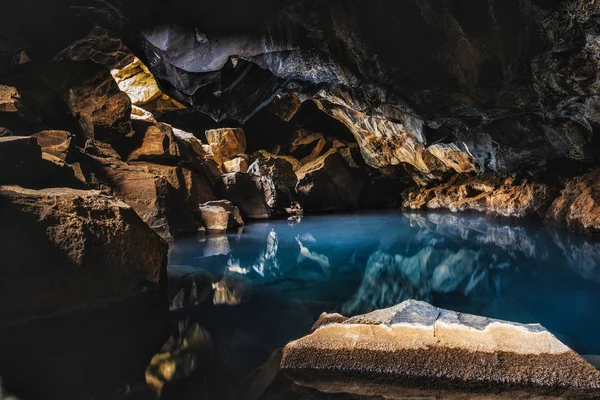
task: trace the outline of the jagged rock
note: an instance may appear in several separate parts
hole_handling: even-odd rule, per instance
[[[281,215],[286,213],[285,209],[290,206],[296,197],[295,190],[298,180],[291,163],[284,159],[279,157],[265,157],[261,153],[248,169],[248,173],[259,177],[263,188],[265,201],[275,215],[277,214]]]
[[[35,137],[8,136],[0,138],[0,184],[9,185],[17,185],[30,188],[60,187],[62,186],[80,188],[82,183],[75,177],[73,169],[59,158],[47,153],[43,153]]]
[[[200,205],[199,212],[204,227],[210,232],[222,233],[228,230],[237,228],[244,225],[238,208],[229,201],[222,200],[218,201],[212,201]]]
[[[365,186],[364,178],[360,169],[350,167],[343,157],[334,149],[330,149],[328,152],[296,171],[298,182],[296,189],[298,194],[298,200],[306,211],[344,210],[360,207],[361,193]]]
[[[298,159],[301,164],[305,164],[315,159],[319,156],[324,153],[324,150],[327,143],[322,134],[309,131],[302,129],[296,131],[290,143],[290,147],[289,154],[295,158]]]
[[[27,65],[16,70],[14,74],[6,77],[6,82],[17,89],[20,94],[20,101],[23,106],[35,114],[36,120],[32,122],[21,119],[17,121],[9,118],[3,126],[23,134],[32,134],[45,129],[66,130],[80,137],[80,144],[84,143],[84,138],[95,138],[101,140],[108,140],[114,137],[123,137],[131,132],[130,114],[131,110],[131,102],[125,93],[121,92],[108,71],[101,66],[92,62],[53,61],[45,63]],[[0,114],[0,123],[4,117]]]
[[[165,279],[168,248],[164,241],[144,223],[129,205],[95,190],[79,190],[64,188],[34,190],[13,186],[1,186],[0,191],[0,214],[3,222],[0,227],[0,236],[6,248],[0,273],[2,277],[2,319],[17,318],[21,319],[80,309],[87,309],[122,299],[155,287]]]
[[[490,174],[485,174],[473,177],[457,175],[453,176],[448,182],[432,188],[425,188],[418,191],[409,193],[407,200],[403,204],[405,208],[418,209],[436,209],[445,208],[454,212],[472,210],[500,216],[511,217],[543,216],[553,197],[553,192],[550,187],[544,184],[532,182],[526,179],[518,180],[513,177],[502,177]]]
[[[267,107],[269,111],[276,115],[284,121],[289,122],[294,116],[300,108],[302,106],[302,102],[299,98],[295,93],[291,92],[284,95],[277,95],[273,101],[269,103]]]
[[[600,183],[600,170],[595,170],[586,174],[579,176],[568,182],[558,198],[555,199],[548,210],[546,216],[546,221],[558,225],[566,226],[567,228],[587,233],[596,233],[600,232],[600,193],[597,188]]]
[[[131,116],[132,120],[139,120],[148,122],[155,123],[157,122],[153,114],[150,112],[137,106],[133,105],[132,104],[132,109]]]
[[[226,174],[227,173],[240,172],[244,173],[248,171],[248,161],[247,157],[237,157],[232,159],[223,161],[223,168]]]
[[[47,131],[42,131],[31,136],[36,138],[43,152],[49,153],[63,161],[67,161],[67,159],[72,158],[76,152],[76,145],[73,136],[70,132],[64,131],[51,130]]]
[[[132,125],[135,131],[135,135],[128,139],[124,144],[127,161],[138,161],[163,162],[172,163],[181,159],[182,152],[170,126],[162,123],[150,123],[143,121],[133,121]]]
[[[194,215],[198,208],[199,204],[215,199],[210,184],[204,176],[187,168],[138,162],[134,163],[126,163],[118,159],[116,153],[105,150],[106,154],[90,155],[82,164],[82,168],[91,176],[89,184],[100,185],[109,188],[121,199],[131,206],[145,222],[165,239],[170,240],[174,235],[196,232],[197,228]]]
[[[206,136],[212,152],[214,156],[220,159],[228,158],[232,158],[238,155],[246,153],[246,138],[243,129],[239,128],[222,128],[220,129],[215,129],[206,131]]]
[[[339,315],[322,316],[311,334],[288,344],[284,349],[281,365],[284,373],[298,384],[315,388],[328,393],[340,392],[366,396],[381,396],[387,398],[421,397],[443,392],[445,397],[478,398],[500,394],[519,396],[549,395],[584,398],[593,398],[600,387],[600,372],[563,344],[539,324],[527,325],[497,320],[440,309],[420,301],[408,300],[396,306],[347,319]]]
[[[143,105],[161,96],[162,92],[153,76],[141,60],[135,58],[131,63],[120,69],[114,69],[110,72],[118,85],[120,89],[128,95],[134,105],[139,106]]]
[[[265,150],[259,150],[257,153],[261,156],[265,158],[278,158],[289,162],[292,166],[294,173],[302,167],[302,163],[292,156],[279,154],[277,155],[271,153]]]
[[[271,210],[265,199],[263,188],[260,177],[251,174],[243,173],[230,173],[222,175],[223,193],[223,197],[229,200],[238,207],[244,219],[266,219],[271,217]]]

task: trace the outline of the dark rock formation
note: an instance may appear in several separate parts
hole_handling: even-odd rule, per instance
[[[225,200],[213,201],[202,204],[199,208],[199,218],[208,232],[217,233],[223,233],[228,230],[234,229],[243,226],[244,224],[238,208],[230,202]]]
[[[251,174],[243,173],[230,173],[222,175],[222,196],[232,202],[239,207],[241,214],[244,219],[265,219],[271,217],[271,210],[265,199],[262,183],[260,177]]]
[[[165,283],[167,255],[167,246],[136,214],[127,204],[96,191],[86,191],[62,188],[38,190],[25,189],[15,186],[2,186],[0,190],[0,212],[3,221],[0,234],[5,249],[2,269],[2,320],[22,319],[81,309],[87,309],[115,302]]]
[[[410,300],[393,307],[346,319],[338,315],[321,317],[311,334],[288,344],[284,350],[281,365],[284,372],[298,384],[333,393],[340,392],[394,398],[418,397],[443,392],[445,396],[461,398],[501,395],[518,397],[530,394],[586,398],[593,398],[600,387],[600,372],[562,343],[540,325],[526,325],[497,320],[440,309],[423,302]]]

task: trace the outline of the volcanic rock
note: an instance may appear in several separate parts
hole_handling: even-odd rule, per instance
[[[228,158],[232,158],[241,154],[244,154],[246,150],[246,138],[243,129],[239,128],[222,128],[220,129],[215,129],[206,131],[206,137],[211,148],[213,155],[219,159]]]
[[[0,236],[7,250],[3,255],[3,266],[0,270],[3,299],[1,308],[2,319],[18,318],[22,319],[78,309],[87,309],[123,299],[162,284],[166,274],[167,246],[138,216],[129,205],[95,190],[79,190],[64,188],[34,190],[13,186],[1,186],[0,191],[0,213],[3,222],[0,228]]]
[[[548,210],[546,216],[546,220],[551,223],[568,227],[570,229],[588,233],[596,233],[600,232],[600,192],[597,187],[600,183],[600,170],[595,170],[575,178],[569,182],[558,198],[556,198]]]
[[[291,205],[296,197],[295,190],[298,180],[291,163],[284,159],[279,157],[265,157],[261,153],[248,169],[248,173],[259,177],[263,188],[266,203],[270,207],[274,214],[285,215],[285,209]]]
[[[238,207],[244,219],[266,219],[271,217],[271,210],[265,199],[262,182],[260,177],[255,175],[244,173],[231,173],[222,175],[222,196],[230,201]]]
[[[449,397],[462,395],[467,398],[500,393],[514,394],[523,392],[540,395],[563,395],[567,397],[592,398],[600,388],[600,372],[538,324],[527,325],[497,320],[440,309],[423,302],[410,300],[390,308],[346,319],[338,315],[322,316],[311,334],[288,344],[284,350],[281,365],[284,372],[296,383],[330,393],[339,392],[398,399],[443,393]]]
[[[199,212],[204,227],[210,232],[222,233],[230,229],[233,229],[244,225],[238,208],[230,202],[225,200],[221,200],[219,201],[212,201],[200,205]]]
[[[344,210],[360,207],[361,193],[365,187],[364,178],[360,169],[350,167],[343,157],[334,149],[330,149],[328,152],[313,161],[306,164],[296,172],[298,180],[297,189],[298,199],[306,211]]]
[[[74,137],[70,132],[64,131],[51,130],[47,131],[42,131],[31,136],[36,138],[43,152],[48,153],[64,161],[66,161],[74,156],[76,152],[76,146]]]
[[[404,203],[404,207],[415,209],[448,209],[454,212],[469,210],[484,212],[491,215],[510,217],[543,216],[553,197],[553,191],[547,185],[530,181],[526,179],[518,180],[513,177],[501,177],[490,173],[477,176],[467,176],[455,175],[445,183],[431,188],[423,188],[415,192],[409,193],[408,198]]]

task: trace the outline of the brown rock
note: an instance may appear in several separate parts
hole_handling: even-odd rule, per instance
[[[419,301],[409,300],[393,307],[346,319],[339,315],[320,318],[320,322],[311,334],[288,344],[284,349],[281,366],[286,375],[298,384],[330,393],[346,393],[395,399],[434,396],[442,392],[445,398],[493,398],[498,394],[516,398],[549,395],[568,398],[594,398],[600,388],[600,372],[566,346],[539,324],[527,325],[497,320],[440,309]]]
[[[301,164],[305,164],[315,159],[323,153],[327,143],[322,134],[303,129],[299,129],[295,133],[291,141],[291,146],[289,152],[289,154],[299,160]]]
[[[163,283],[166,274],[167,246],[137,215],[132,208],[123,202],[94,190],[89,191],[63,188],[32,190],[14,186],[1,186],[0,191],[0,215],[3,222],[0,226],[0,236],[6,249],[3,255],[0,284],[3,299],[0,307],[3,318],[26,318],[92,307],[120,300]]]
[[[115,157],[104,157],[100,155],[90,156],[81,166],[91,177],[91,184],[111,188],[115,195],[131,206],[145,222],[165,239],[170,240],[173,235],[196,232],[197,228],[194,215],[198,209],[199,204],[215,199],[209,182],[203,175],[186,168],[146,163],[142,162],[126,163]]]
[[[295,190],[298,180],[291,163],[284,159],[279,157],[266,157],[260,154],[248,169],[248,173],[256,176],[260,178],[266,203],[271,209],[274,214],[282,215],[286,213],[285,209],[293,203],[296,197]]]
[[[53,155],[63,161],[67,161],[67,159],[73,157],[76,151],[76,145],[73,136],[67,131],[50,130],[48,131],[42,131],[31,136],[36,138],[38,143],[41,147],[42,151]]]
[[[230,202],[225,200],[221,200],[219,201],[211,201],[200,205],[199,209],[200,216],[204,227],[210,232],[222,233],[227,231],[244,225],[238,208]]]
[[[331,149],[315,160],[305,165],[296,172],[298,183],[296,188],[299,201],[306,211],[342,210],[360,207],[361,193],[365,186],[363,172],[359,169],[350,167],[343,157],[335,149]]]
[[[546,214],[546,221],[553,224],[565,226],[570,229],[592,234],[600,232],[600,192],[598,188],[600,184],[600,170],[595,170],[586,174],[577,177],[570,181],[563,190],[558,198],[555,199]]]
[[[244,219],[266,219],[271,217],[271,211],[269,206],[265,200],[264,193],[260,177],[254,175],[243,173],[230,173],[222,175],[223,192],[222,196],[229,200],[239,208]]]
[[[268,110],[280,118],[284,121],[289,122],[294,116],[300,108],[302,106],[302,102],[294,92],[291,92],[284,95],[277,95],[275,98],[267,107]]]
[[[220,129],[206,130],[206,137],[211,148],[213,155],[219,159],[232,158],[238,155],[246,153],[246,139],[245,134],[242,128],[222,128]]]
[[[162,123],[150,123],[143,121],[133,121],[132,125],[135,131],[135,135],[125,142],[123,146],[132,150],[129,151],[125,150],[121,152],[128,161],[173,162],[182,157],[182,152],[170,126]]]
[[[114,69],[110,72],[121,90],[129,96],[133,104],[139,106],[143,105],[161,96],[162,92],[153,76],[144,64],[137,57],[132,62],[121,69]]]
[[[242,156],[227,160],[223,161],[223,168],[225,173],[240,172],[244,173],[248,171],[248,161],[247,156]]]
[[[437,209],[444,208],[456,212],[470,210],[489,213],[487,214],[509,217],[523,217],[536,215],[540,216],[544,214],[553,196],[552,190],[545,184],[535,183],[525,179],[518,182],[514,177],[503,177],[491,174],[485,174],[477,176],[469,176],[455,175],[445,183],[432,188],[426,188],[409,194],[403,205],[408,208],[415,209]]]

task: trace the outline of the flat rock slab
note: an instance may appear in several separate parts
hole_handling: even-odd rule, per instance
[[[538,324],[527,325],[503,321],[441,309],[420,301],[410,300],[393,307],[350,318],[335,314],[323,314],[316,323],[311,334],[288,344],[284,349],[281,368],[295,383],[328,392],[341,392],[398,399],[409,396],[440,395],[463,398],[482,397],[499,397],[528,398],[532,395],[558,397],[597,398],[600,394],[600,372]]]

